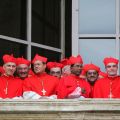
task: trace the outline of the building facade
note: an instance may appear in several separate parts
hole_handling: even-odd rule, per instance
[[[36,53],[48,57],[49,60],[55,60],[57,61],[64,57],[68,57],[71,55],[75,55],[79,54],[83,57],[84,63],[94,63],[100,66],[104,72],[104,66],[102,62],[104,57],[111,56],[115,57],[119,59],[120,57],[120,0],[11,0],[0,1],[0,46],[1,50],[0,55],[1,60],[4,53],[12,54],[13,53],[16,57],[21,56],[26,57],[24,58],[32,59]],[[0,61],[0,64],[2,64],[2,61]]]
[[[79,54],[83,57],[84,63],[94,63],[100,66],[102,70],[104,70],[104,66],[102,60],[103,62],[104,57],[111,57],[109,56],[115,57],[119,59],[120,57],[120,0],[72,0],[72,54],[76,55]]]
[[[37,53],[41,55],[45,56],[49,58],[49,60],[56,60],[56,61],[65,56],[65,1],[63,0],[13,0],[6,0],[4,1],[0,1],[0,27],[0,46],[1,50],[0,55],[0,60],[4,54],[12,54],[16,57],[22,56],[28,59],[33,59],[34,55]],[[2,65],[2,61],[0,61],[1,66]]]

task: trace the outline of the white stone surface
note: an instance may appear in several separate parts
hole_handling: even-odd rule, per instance
[[[74,100],[70,99],[64,100],[48,100],[42,99],[40,100],[0,100],[0,120],[23,120],[120,120],[120,99],[92,99]]]

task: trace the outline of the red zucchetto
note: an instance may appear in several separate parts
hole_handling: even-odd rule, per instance
[[[65,58],[61,60],[60,63],[64,65],[62,66],[70,65],[70,63],[69,59]]]
[[[61,68],[63,67],[63,64],[56,62],[48,62],[47,65],[48,70],[49,69],[58,67]]]
[[[110,63],[113,63],[118,64],[119,60],[115,58],[111,57],[106,57],[106,59],[105,57],[103,61],[105,66]]]
[[[38,60],[43,62],[46,63],[47,62],[47,58],[42,56],[39,56],[37,53],[32,61],[32,63],[33,63]]]
[[[85,65],[84,65],[83,69],[85,73],[90,70],[96,70],[98,73],[100,70],[101,69],[97,66],[93,64],[87,64]]]
[[[76,57],[72,56],[69,58],[70,64],[80,63],[83,64],[83,61],[80,55],[79,55]]]
[[[21,58],[17,58],[17,65],[23,64],[27,64],[25,65],[29,66],[31,62],[29,60],[25,59],[22,57]]]
[[[16,58],[12,57],[14,56],[12,55],[5,54],[3,57],[4,64],[5,63],[12,62],[16,64],[17,60],[16,62]]]

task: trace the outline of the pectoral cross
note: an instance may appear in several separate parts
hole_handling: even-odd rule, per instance
[[[8,93],[8,89],[6,88],[5,87],[4,91],[7,96]]]
[[[44,96],[46,92],[44,88],[43,88],[41,92],[43,93]]]
[[[113,96],[111,92],[110,91],[109,98],[113,98]]]
[[[44,84],[43,79],[41,85],[42,83],[42,91],[41,92],[43,93],[43,97],[45,95],[46,91],[44,88]]]
[[[112,89],[112,82],[110,82],[110,93],[108,97],[111,98],[113,98]]]

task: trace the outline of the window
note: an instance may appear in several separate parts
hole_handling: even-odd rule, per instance
[[[25,53],[27,46],[26,45],[14,42],[8,41],[9,40],[0,39],[0,48],[2,51],[0,54],[1,54],[0,57],[1,61],[0,59],[0,65],[2,65],[3,64],[2,57],[4,54],[12,54],[16,57],[22,57],[22,55],[25,59],[27,56],[26,55],[26,51]]]
[[[0,58],[2,58],[3,54],[11,54],[13,53],[16,57],[20,56],[24,56],[25,58],[32,59],[35,54],[38,53],[41,55],[45,55],[50,60],[59,60],[64,54],[64,49],[63,51],[64,46],[64,42],[63,41],[65,36],[61,34],[63,30],[64,32],[64,27],[60,27],[64,25],[64,10],[62,13],[61,10],[64,9],[64,4],[63,0],[35,0],[5,0],[0,2],[0,45],[1,51]]]
[[[89,63],[93,63],[99,66],[100,66],[102,71],[105,71],[103,61],[104,57],[109,56],[113,56],[114,58],[116,53],[115,50],[116,52],[115,46],[116,42],[115,39],[80,39],[79,42],[79,55],[80,53],[83,58],[84,64]]]
[[[104,57],[111,57],[109,56],[115,57],[119,59],[120,55],[120,49],[119,51],[120,46],[119,42],[120,32],[120,24],[119,17],[120,19],[120,14],[119,9],[120,11],[120,5],[119,0],[99,0],[101,1],[95,0],[78,0],[74,1],[74,0],[71,2],[73,3],[72,6],[72,54],[74,55],[81,54],[84,60],[84,63],[91,63],[91,62],[100,66],[104,72],[104,66],[102,60],[103,62]]]
[[[48,61],[59,61],[60,59],[61,54],[58,52],[48,50],[36,47],[32,47],[32,57],[33,59],[36,53],[37,53],[43,56],[46,56],[48,59]]]
[[[3,0],[5,1],[0,1],[0,27],[1,25],[0,30],[0,35],[4,35],[16,38],[19,38],[23,40],[26,40],[26,0]]]
[[[32,41],[38,43],[50,46],[59,48],[61,47],[60,40],[60,16],[61,18],[60,13],[60,0],[35,0],[35,1],[33,0],[32,13],[32,19],[33,17],[32,24],[32,28],[33,26],[32,33]]]
[[[116,7],[115,0],[99,0],[101,1],[95,0],[79,0],[79,13],[78,11],[79,20],[78,25],[79,23],[79,34],[114,34],[115,32],[115,25],[116,21],[115,23],[116,18],[115,13],[116,8],[114,7]]]

